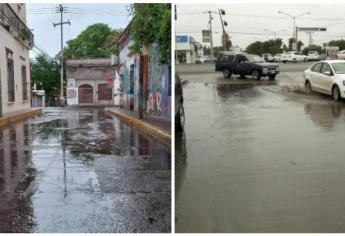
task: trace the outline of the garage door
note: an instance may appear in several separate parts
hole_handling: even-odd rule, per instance
[[[82,84],[84,85],[79,86],[78,91],[78,96],[79,104],[88,104],[93,103],[93,87],[91,85],[87,84]]]

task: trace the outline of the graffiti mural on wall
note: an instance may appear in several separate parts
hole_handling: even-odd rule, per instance
[[[153,44],[150,48],[149,71],[149,76],[147,94],[146,111],[148,114],[157,115],[163,116],[170,119],[171,111],[171,80],[170,65],[159,65],[159,48],[157,44]]]
[[[159,48],[157,44],[149,46],[148,52],[149,56],[144,57],[143,85],[144,99],[143,104],[146,115],[158,115],[170,119],[171,113],[171,69],[170,65],[159,65]],[[121,77],[121,87],[123,88],[124,98],[124,107],[138,112],[139,106],[139,84],[140,62],[140,55],[137,54],[130,57],[122,58],[121,56],[120,60],[123,61],[124,70]],[[124,55],[122,52],[120,55]]]

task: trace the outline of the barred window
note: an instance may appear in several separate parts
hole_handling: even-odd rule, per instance
[[[13,60],[9,58],[7,60],[8,81],[8,102],[14,102],[15,100],[15,91],[14,74],[14,67]]]
[[[27,79],[26,66],[23,65],[22,68],[22,94],[23,100],[27,100]]]
[[[98,84],[98,100],[111,100],[112,98],[112,86],[110,86],[107,84]]]

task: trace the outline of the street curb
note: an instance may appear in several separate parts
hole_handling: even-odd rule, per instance
[[[1,118],[0,119],[0,127],[3,127],[9,124],[18,122],[30,117],[33,117],[41,114],[42,113],[42,109],[40,108],[36,108],[28,111],[22,112],[15,114],[12,115],[7,117]]]
[[[171,145],[171,135],[165,131],[162,130],[139,119],[135,118],[132,117],[115,110],[111,109],[106,109],[106,111],[113,115],[117,116],[119,118],[132,126],[133,126],[139,130],[159,139],[168,144]]]

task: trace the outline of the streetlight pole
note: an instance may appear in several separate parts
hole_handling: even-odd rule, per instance
[[[293,50],[296,50],[297,46],[297,35],[296,22],[296,18],[309,14],[311,14],[311,12],[308,12],[293,16],[287,13],[280,11],[278,11],[278,14],[283,14],[293,19],[293,40],[294,38],[293,46]]]

